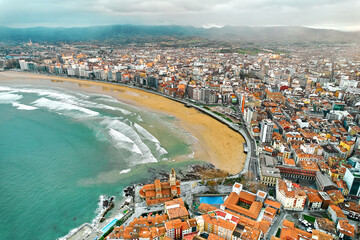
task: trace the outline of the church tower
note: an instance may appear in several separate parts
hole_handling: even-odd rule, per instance
[[[172,168],[171,173],[169,175],[169,180],[170,186],[176,186],[176,174],[174,168]]]
[[[176,174],[174,169],[172,167],[171,173],[169,175],[169,180],[171,192],[172,196],[177,196],[178,194],[178,189],[176,185]]]

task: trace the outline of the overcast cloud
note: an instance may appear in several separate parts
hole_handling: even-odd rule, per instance
[[[120,24],[173,25],[189,25],[198,27],[225,26],[223,25],[242,26],[246,25],[255,26],[272,26],[276,25],[305,26],[323,28],[332,28],[342,30],[360,30],[360,0],[354,0],[61,0],[0,0],[0,25],[12,27],[51,26],[62,27]]]

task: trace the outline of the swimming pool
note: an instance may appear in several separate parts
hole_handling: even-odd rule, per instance
[[[101,230],[104,234],[106,232],[116,223],[117,219],[115,218]]]
[[[212,197],[208,196],[210,197],[199,197],[200,203],[215,204],[223,204],[224,202],[223,197],[219,196],[210,196]]]

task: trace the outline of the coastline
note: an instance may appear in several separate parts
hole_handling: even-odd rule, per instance
[[[243,169],[246,159],[246,155],[243,151],[243,143],[245,140],[240,134],[234,131],[224,124],[209,116],[193,108],[187,108],[183,104],[165,97],[158,94],[145,91],[121,85],[112,84],[111,82],[100,82],[78,79],[67,77],[52,76],[40,74],[20,72],[0,72],[0,81],[23,83],[27,81],[36,84],[40,84],[46,82],[43,80],[54,80],[45,84],[46,85],[53,86],[94,93],[109,95],[124,103],[128,104],[157,113],[162,113],[176,117],[176,124],[189,133],[197,139],[193,146],[194,150],[194,159],[202,161],[209,162],[219,169],[224,170],[232,174],[237,174]]]

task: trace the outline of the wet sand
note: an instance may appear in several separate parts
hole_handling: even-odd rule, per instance
[[[0,81],[23,83],[31,83],[42,85],[48,85],[89,92],[104,94],[112,96],[122,102],[154,112],[161,112],[175,117],[178,125],[197,139],[193,146],[195,152],[194,159],[210,162],[218,168],[227,171],[232,174],[239,173],[243,168],[246,159],[246,155],[243,151],[244,138],[238,133],[209,116],[193,108],[187,108],[182,104],[158,95],[129,87],[116,85],[106,82],[98,82],[53,76],[19,72],[0,72]]]

